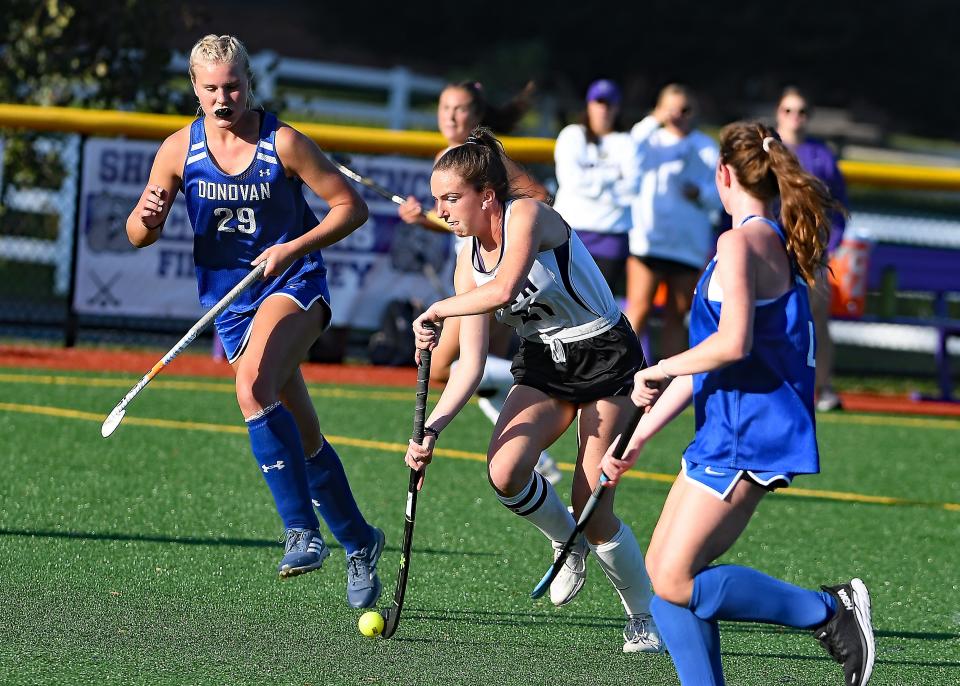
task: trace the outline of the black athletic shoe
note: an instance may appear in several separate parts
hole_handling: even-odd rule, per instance
[[[858,578],[854,578],[848,583],[832,587],[822,586],[821,588],[835,599],[837,607],[835,614],[824,624],[814,630],[814,635],[834,659],[843,666],[846,686],[865,686],[869,680],[872,673],[875,656],[875,645],[871,617],[870,597],[865,584]]]

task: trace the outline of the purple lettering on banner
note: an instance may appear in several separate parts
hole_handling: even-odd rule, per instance
[[[194,275],[194,264],[191,252],[187,251],[167,249],[161,249],[159,252],[157,266],[157,276],[161,278],[174,278],[178,279],[187,278],[192,278]]]
[[[361,287],[365,285],[365,280],[367,275],[375,264],[371,261],[366,263],[354,263],[350,266],[355,270],[357,277],[357,285]]]
[[[104,182],[113,182],[117,180],[118,176],[117,161],[118,163],[118,151],[111,149],[107,149],[102,152],[99,168],[100,170],[100,180]]]

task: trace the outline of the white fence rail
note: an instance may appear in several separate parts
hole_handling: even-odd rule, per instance
[[[250,56],[256,95],[263,100],[281,99],[287,109],[307,114],[358,123],[374,124],[397,130],[410,129],[432,129],[437,125],[434,110],[419,112],[411,109],[412,97],[418,93],[433,98],[439,94],[446,82],[441,78],[419,75],[402,66],[382,69],[281,57],[270,51],[265,51]],[[384,96],[384,104],[378,105],[297,92],[284,92],[284,85],[294,85],[299,89],[305,85],[320,88],[334,86],[371,91]],[[169,66],[170,71],[182,74],[188,70],[188,54],[175,53]]]
[[[42,139],[36,144],[43,148],[56,146],[66,173],[60,188],[55,190],[31,188],[5,187],[0,182],[0,188],[5,189],[0,202],[7,210],[22,213],[55,216],[57,225],[56,238],[51,240],[13,235],[7,230],[9,218],[0,227],[0,260],[27,263],[52,265],[54,269],[53,292],[60,297],[68,293],[71,276],[71,256],[73,244],[80,155],[80,135],[69,135],[62,141],[55,142],[49,139]],[[0,171],[4,165],[4,140],[0,138]]]

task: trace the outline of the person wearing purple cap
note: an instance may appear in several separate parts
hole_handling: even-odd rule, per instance
[[[721,208],[714,181],[718,153],[716,143],[708,136],[694,127],[694,98],[689,89],[679,84],[669,84],[661,90],[653,113],[635,125],[630,132],[638,146],[640,173],[639,191],[633,206],[632,226],[629,236],[630,257],[627,266],[627,315],[636,332],[643,338],[659,284],[666,283],[668,295],[663,312],[660,357],[668,357],[686,348],[685,316],[690,308],[694,289],[700,272],[706,264],[712,244],[714,216]]]
[[[836,157],[825,143],[806,134],[811,108],[808,99],[797,87],[787,87],[781,96],[776,113],[777,131],[783,141],[798,158],[804,169],[824,182],[833,197],[845,210],[848,206],[847,192],[844,179],[838,168]],[[832,386],[834,346],[828,329],[830,297],[830,288],[825,272],[821,272],[811,290],[811,306],[818,344],[816,355],[816,409],[822,412],[841,409],[841,401]],[[841,242],[846,223],[844,213],[836,210],[831,215],[831,224],[827,255],[831,256]]]
[[[637,190],[638,174],[634,142],[622,125],[620,118],[621,91],[615,83],[607,78],[593,81],[587,90],[585,111],[579,123],[568,125],[559,134],[555,148],[555,166],[558,185],[554,207],[569,223],[593,257],[612,290],[616,291],[624,278],[628,253],[628,232],[631,226],[631,205]]]

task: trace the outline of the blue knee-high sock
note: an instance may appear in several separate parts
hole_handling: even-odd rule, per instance
[[[319,523],[311,505],[302,446],[299,431],[292,415],[282,404],[278,403],[246,422],[254,455],[273,495],[277,509],[285,528],[319,529]]]
[[[306,460],[306,471],[310,495],[314,505],[336,539],[345,549],[348,555],[362,549],[372,542],[371,529],[359,509],[353,495],[341,461],[333,446],[324,438],[323,446],[315,455]]]
[[[731,565],[722,565],[706,568],[695,576],[693,590],[689,607],[700,619],[711,620],[751,621],[777,624],[798,628],[813,628],[823,623],[832,616],[836,609],[833,599],[826,593],[801,588],[749,568]]]
[[[651,611],[662,638],[673,661],[682,686],[721,686],[725,683],[721,664],[719,630],[716,622],[700,619],[690,610],[664,600],[658,596],[654,596],[650,604]]]

